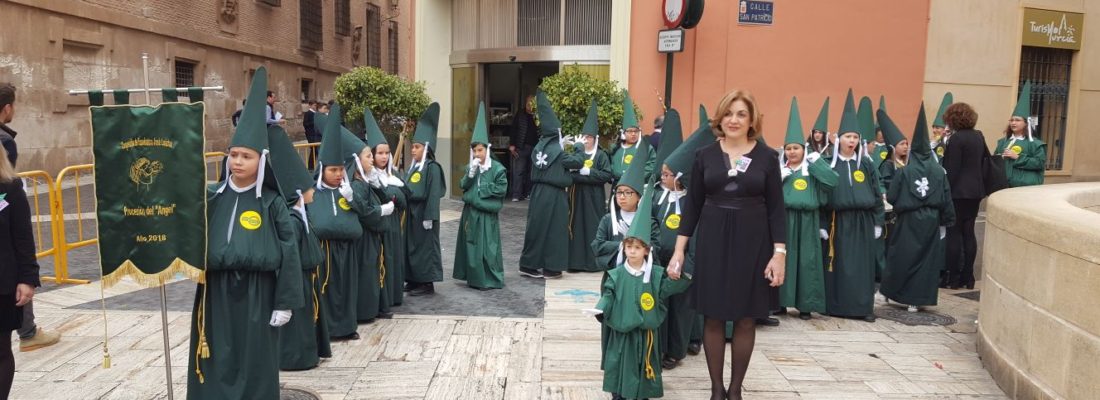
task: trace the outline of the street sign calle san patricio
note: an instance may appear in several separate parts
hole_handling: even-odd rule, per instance
[[[739,3],[738,24],[743,25],[771,25],[773,22],[774,5],[772,1],[748,0],[741,0]]]

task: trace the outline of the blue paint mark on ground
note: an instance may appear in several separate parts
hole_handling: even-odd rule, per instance
[[[555,295],[562,296],[573,296],[575,303],[585,303],[593,300],[586,298],[590,296],[598,298],[600,295],[600,293],[588,290],[570,289],[571,290],[560,291],[555,293]]]

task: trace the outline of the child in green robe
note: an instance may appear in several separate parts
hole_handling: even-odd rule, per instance
[[[642,142],[648,142],[648,140],[641,140],[641,131],[633,103],[628,92],[624,90],[624,113],[619,140],[611,151],[611,160],[614,182],[618,182],[639,156],[639,151],[643,152],[646,157],[644,166],[646,181],[652,174],[656,157],[651,147],[638,145]]]
[[[382,217],[382,223],[385,227],[382,236],[382,246],[384,273],[383,289],[389,292],[390,306],[399,306],[403,303],[405,275],[407,257],[406,250],[405,231],[402,225],[407,215],[408,204],[407,200],[409,194],[405,184],[393,167],[391,147],[380,129],[369,107],[364,108],[364,123],[367,128],[366,139],[374,160],[374,166],[368,174],[371,179],[380,183],[381,187],[376,190],[383,202],[391,201],[394,205],[393,213]]]
[[[573,183],[568,192],[570,210],[569,215],[570,231],[568,268],[570,272],[589,272],[602,271],[606,269],[597,263],[595,254],[590,245],[594,239],[601,219],[607,212],[606,184],[612,181],[611,165],[608,156],[598,146],[597,103],[592,99],[586,120],[581,132],[581,138],[573,149],[573,156],[581,158],[581,168],[570,171]]]
[[[1005,132],[1005,137],[998,140],[994,155],[1004,158],[1004,168],[1009,187],[1017,187],[1043,184],[1047,157],[1046,144],[1033,136],[1033,129],[1038,125],[1038,118],[1030,115],[1031,85],[1030,81],[1025,84],[1020,96],[1018,104],[1011,117]]]
[[[207,194],[207,259],[202,283],[198,286],[193,310],[188,375],[188,399],[270,399],[279,397],[279,349],[277,328],[286,324],[303,303],[302,270],[295,233],[295,226],[285,200],[280,194],[268,161],[269,146],[263,108],[267,82],[266,68],[260,67],[256,71],[249,93],[250,102],[244,110],[230,145],[225,181],[211,186]]]
[[[781,159],[781,175],[783,179],[783,195],[787,218],[787,249],[785,283],[779,288],[781,312],[785,314],[787,306],[798,309],[800,319],[809,320],[812,312],[824,314],[826,310],[825,297],[824,273],[821,267],[823,258],[819,237],[820,214],[819,209],[826,204],[833,188],[837,185],[838,175],[815,152],[807,156],[801,136],[802,126],[796,98],[792,100],[785,146]]]
[[[440,200],[446,193],[446,185],[442,167],[435,160],[434,151],[437,145],[436,137],[440,108],[438,103],[432,103],[421,116],[417,124],[411,149],[413,160],[407,172],[406,182],[410,192],[408,203],[408,217],[405,225],[407,236],[407,252],[408,258],[406,279],[407,283],[405,288],[411,297],[434,294],[434,282],[441,282],[443,278],[441,249],[439,236]]]
[[[383,222],[383,218],[393,213],[394,203],[387,198],[384,202],[379,195],[382,182],[370,174],[373,170],[374,162],[372,150],[364,145],[359,154],[359,162],[356,166],[354,185],[358,185],[365,195],[369,211],[359,214],[359,220],[364,232],[358,243],[361,253],[361,259],[357,299],[357,321],[361,323],[371,323],[377,318],[392,319],[390,292],[385,287],[385,275],[388,271],[385,264],[382,236],[388,228]],[[352,135],[349,139],[359,143],[363,143]]]
[[[660,359],[661,350],[656,333],[666,316],[666,299],[671,295],[683,292],[690,283],[690,276],[684,275],[688,279],[666,276],[664,267],[654,265],[650,245],[652,241],[652,226],[645,224],[634,224],[625,236],[622,253],[624,260],[608,273],[602,285],[601,297],[596,307],[597,318],[610,332],[603,353],[602,367],[604,371],[603,390],[612,393],[614,398],[631,399],[643,399],[663,397]],[[651,214],[651,194],[646,190],[639,213]]]
[[[498,214],[503,205],[503,201],[508,189],[507,172],[502,165],[491,158],[484,104],[481,104],[471,140],[471,155],[466,174],[461,178],[460,185],[464,192],[463,197],[464,205],[459,226],[453,273],[455,279],[466,281],[469,287],[481,290],[499,289],[504,286],[503,259]]]

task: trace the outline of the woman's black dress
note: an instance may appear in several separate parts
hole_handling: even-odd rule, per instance
[[[759,142],[744,156],[751,160],[746,170],[732,177],[727,174],[732,167],[729,159],[717,141],[698,150],[694,161],[683,220],[678,234],[686,236],[696,235],[695,270],[689,301],[696,311],[709,318],[728,321],[734,321],[745,318],[765,318],[771,310],[778,308],[778,290],[769,286],[769,282],[764,276],[766,265],[773,255],[773,243],[785,243],[786,235],[785,210],[782,195],[782,185],[777,153]]]
[[[23,190],[21,180],[17,179],[7,183],[0,182],[0,268],[0,320],[0,332],[7,334],[20,327],[22,320],[22,307],[15,307],[15,293],[17,284],[25,283],[34,287],[39,287],[39,267],[36,260],[34,238],[32,229],[29,203]]]

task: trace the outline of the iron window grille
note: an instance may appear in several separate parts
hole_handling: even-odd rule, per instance
[[[323,41],[322,0],[300,0],[300,47],[305,50],[318,51],[323,50]]]
[[[177,59],[174,64],[175,70],[175,87],[195,87],[195,71],[197,64],[193,62]]]
[[[1046,143],[1047,157],[1046,170],[1063,170],[1071,72],[1073,54],[1073,50],[1024,46],[1021,53],[1021,60],[1019,86],[1021,90],[1027,80],[1032,82],[1030,105],[1032,115],[1038,117],[1038,125],[1033,134]]]

